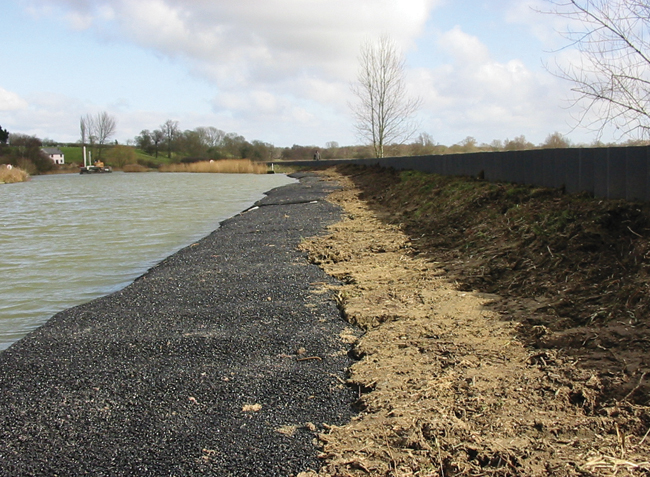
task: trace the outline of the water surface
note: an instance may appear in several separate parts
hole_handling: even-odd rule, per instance
[[[245,209],[264,196],[263,192],[294,181],[284,175],[149,173],[128,174],[116,172],[111,174],[84,175],[72,174],[35,177],[24,183],[0,185],[0,350],[4,349],[59,311],[121,289],[164,258],[208,234],[218,227],[219,222]]]

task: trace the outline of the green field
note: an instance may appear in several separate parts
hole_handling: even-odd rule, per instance
[[[80,164],[84,163],[83,162],[82,151],[82,147],[58,147],[63,152],[66,165],[67,164],[75,163]]]

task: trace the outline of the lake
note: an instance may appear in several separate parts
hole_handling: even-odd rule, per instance
[[[0,350],[4,350],[27,333],[40,326],[57,312],[121,289],[161,260],[215,230],[221,221],[244,210],[263,197],[266,191],[295,181],[285,175],[158,173],[114,173],[108,174],[83,175],[77,174],[37,176],[24,183],[0,184]]]

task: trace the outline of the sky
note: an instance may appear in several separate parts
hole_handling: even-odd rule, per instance
[[[593,142],[598,134],[575,123],[580,111],[571,107],[571,84],[553,74],[556,63],[567,62],[572,54],[559,32],[564,27],[558,17],[538,12],[549,7],[543,0],[4,0],[0,20],[0,126],[10,131],[68,143],[80,140],[79,117],[106,111],[117,120],[115,140],[125,144],[145,129],[154,130],[171,118],[183,131],[206,125],[285,148],[296,144],[323,147],[332,140],[342,145],[362,144],[354,128],[352,83],[356,82],[360,45],[388,34],[405,56],[405,76],[409,94],[422,100],[416,119],[419,132],[429,134],[437,144],[453,145],[470,136],[483,143],[523,136],[535,145],[543,142],[550,133],[559,132],[576,144]]]

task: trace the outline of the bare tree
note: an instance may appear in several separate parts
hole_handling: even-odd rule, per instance
[[[86,114],[80,118],[80,129],[82,142],[82,146],[84,144],[94,145],[97,141],[95,121],[95,117],[90,114]]]
[[[89,135],[90,125],[89,123],[92,119],[90,115],[81,116],[80,121],[81,145],[82,146],[83,162],[84,168],[87,164],[87,159],[86,142]]]
[[[535,147],[533,143],[529,142],[525,137],[525,135],[520,135],[511,140],[510,139],[506,139],[502,148],[506,151],[524,150],[531,149]]]
[[[325,145],[327,149],[334,149],[339,148],[339,143],[336,141],[327,141]]]
[[[226,134],[225,132],[212,126],[207,127],[198,127],[194,129],[199,135],[202,141],[208,148],[215,147],[219,146],[223,140]]]
[[[87,122],[87,116],[81,116],[80,121],[80,125],[81,143],[82,147],[86,145],[86,142],[89,128]]]
[[[164,137],[167,147],[168,154],[168,158],[171,158],[171,153],[174,148],[175,142],[179,134],[178,121],[168,120],[160,127],[163,133]]]
[[[152,141],[154,145],[155,151],[155,157],[158,158],[158,154],[160,146],[160,145],[163,141],[165,137],[165,136],[162,130],[158,129],[157,129],[153,131],[152,136]]]
[[[80,118],[80,128],[82,147],[85,146],[87,140],[91,147],[98,147],[97,156],[97,160],[101,160],[102,149],[110,138],[115,134],[116,126],[116,120],[106,112],[102,112],[95,115],[87,114]]]
[[[571,142],[560,133],[559,132],[555,132],[548,135],[545,140],[540,146],[541,148],[546,149],[568,148],[571,147]]]
[[[100,161],[103,147],[107,144],[108,140],[115,134],[116,126],[116,121],[114,117],[109,115],[107,112],[102,112],[95,115],[94,126],[94,130],[99,150],[98,154],[98,158]]]
[[[575,102],[581,106],[580,124],[602,132],[605,126],[614,126],[623,135],[639,134],[650,137],[650,4],[647,0],[549,0],[553,6],[550,12],[568,19],[573,26],[563,32],[564,37],[581,53],[580,61],[564,67],[558,65],[558,75],[572,82]]]
[[[412,118],[419,107],[421,102],[419,98],[409,98],[406,91],[405,76],[405,60],[392,39],[384,34],[376,43],[368,41],[362,45],[359,57],[359,70],[356,84],[352,84],[352,90],[358,99],[358,103],[352,107],[357,121],[356,128],[360,137],[372,144],[376,157],[384,157],[384,146],[394,143],[403,143],[416,133],[417,125],[412,122]]]

